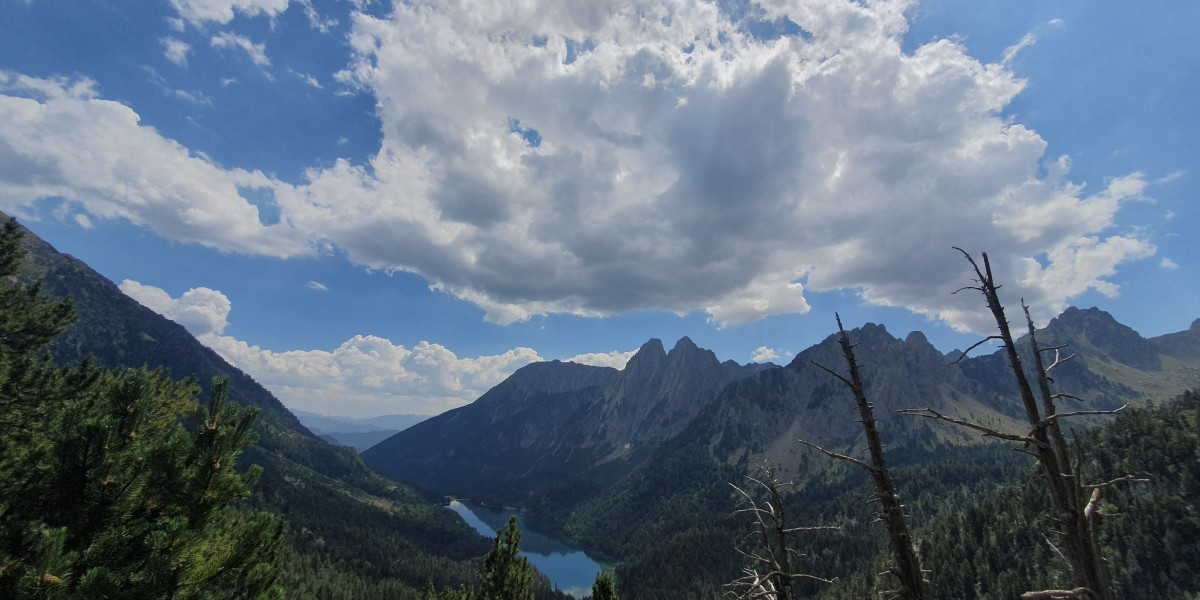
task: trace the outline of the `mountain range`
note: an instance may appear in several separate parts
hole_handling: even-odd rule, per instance
[[[858,481],[795,442],[800,438],[854,456],[864,444],[849,391],[816,364],[841,372],[843,359],[833,336],[803,351],[786,366],[726,363],[684,337],[668,352],[659,339],[646,342],[622,370],[555,361],[529,364],[467,406],[416,423],[361,453],[328,444],[302,423],[347,434],[376,434],[399,425],[319,421],[319,415],[294,415],[263,387],[193,338],[185,329],[138,304],[84,264],[27,233],[28,255],[23,275],[50,295],[73,298],[79,320],[50,348],[55,359],[67,365],[87,358],[107,367],[159,367],[207,386],[214,376],[229,377],[232,399],[262,409],[255,426],[260,442],[242,457],[265,468],[251,503],[286,516],[291,525],[286,562],[294,597],[416,597],[427,582],[450,588],[469,582],[487,544],[435,498],[450,495],[522,509],[526,521],[566,536],[586,548],[616,559],[624,598],[679,598],[678,582],[696,582],[705,592],[726,573],[730,528],[697,526],[721,521],[733,506],[729,483],[740,481],[753,461],[768,460],[810,498],[835,498],[853,488]],[[960,353],[941,354],[919,331],[897,338],[882,325],[865,324],[850,331],[892,462],[904,468],[968,459],[1009,466],[1013,453],[991,451],[975,434],[922,418],[896,415],[900,408],[929,408],[1020,433],[1023,424],[1003,355],[991,352],[955,361]],[[1069,308],[1037,333],[1043,345],[1066,345],[1077,355],[1055,372],[1057,390],[1088,399],[1087,409],[1152,404],[1200,386],[1200,319],[1185,331],[1146,339],[1101,310]]]
[[[434,493],[464,497],[486,503],[523,507],[532,521],[546,527],[558,527],[588,549],[623,558],[629,557],[629,544],[671,514],[689,514],[691,504],[729,505],[727,482],[739,481],[753,461],[768,460],[783,478],[802,482],[828,470],[827,460],[799,446],[800,438],[834,451],[857,456],[865,442],[849,390],[816,364],[844,372],[844,359],[833,336],[799,353],[788,366],[724,364],[683,337],[668,354],[657,339],[644,344],[622,371],[560,362],[537,363],[523,368],[471,404],[430,419],[370,448],[361,457],[382,473]],[[949,448],[974,446],[987,441],[973,432],[940,422],[896,414],[902,408],[928,408],[1004,430],[1023,432],[1026,427],[1007,362],[998,351],[954,361],[961,352],[941,353],[918,331],[898,339],[882,325],[867,324],[848,332],[864,371],[866,388],[891,456],[902,466],[947,455]],[[1200,386],[1200,319],[1187,331],[1146,339],[1099,309],[1069,308],[1037,333],[1043,346],[1066,344],[1076,355],[1055,371],[1057,390],[1087,399],[1084,409],[1112,409],[1126,403],[1143,406]],[[1096,418],[1077,422],[1078,427],[1100,422]]]
[[[292,412],[302,424],[312,432],[328,442],[339,445],[346,446],[362,451],[421,421],[428,419],[428,415],[396,414],[365,418],[357,418],[333,416],[293,409]]]

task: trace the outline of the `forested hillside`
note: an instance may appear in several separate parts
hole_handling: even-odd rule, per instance
[[[81,262],[57,252],[28,231],[23,234],[26,259],[21,263],[20,280],[41,286],[42,294],[71,300],[77,319],[58,336],[50,349],[56,363],[69,366],[87,358],[100,369],[137,368],[165,369],[170,378],[192,378],[209,394],[214,377],[228,378],[228,400],[259,411],[252,427],[258,442],[245,448],[238,461],[244,468],[256,465],[263,467],[245,507],[276,515],[287,523],[285,542],[274,556],[279,584],[290,598],[417,598],[428,582],[451,587],[472,582],[488,543],[454,515],[416,490],[390,482],[367,468],[351,449],[331,446],[308,432],[269,392],[191,337],[182,327],[139,305]]]
[[[1004,444],[964,446],[953,452],[895,452],[893,473],[904,497],[926,569],[930,570],[930,599],[1015,598],[1030,590],[1069,587],[1065,563],[1046,542],[1048,498],[1027,457]],[[1150,482],[1111,489],[1103,498],[1100,531],[1103,549],[1111,564],[1120,598],[1194,598],[1200,591],[1200,513],[1195,502],[1200,492],[1200,394],[1192,392],[1162,406],[1135,410],[1081,436],[1076,449],[1087,458],[1089,480],[1100,481],[1126,474],[1149,478]],[[659,471],[661,486],[644,479],[642,489],[623,488],[614,494],[647,514],[638,527],[618,526],[608,549],[625,557],[615,571],[623,599],[719,598],[739,573],[743,558],[735,549],[752,550],[748,520],[731,517],[737,502],[729,485],[737,471],[711,463],[706,472],[668,463]],[[839,579],[835,585],[812,584],[803,589],[806,597],[846,600],[876,597],[889,555],[866,474],[814,456],[814,473],[785,498],[789,519],[794,526],[836,525],[843,531],[808,534],[801,538],[799,570],[821,577]],[[705,460],[697,445],[689,453],[676,448],[671,457],[688,462]],[[581,530],[607,523],[579,521]],[[659,510],[659,501],[674,507],[668,511]],[[700,481],[687,473],[707,473]]]

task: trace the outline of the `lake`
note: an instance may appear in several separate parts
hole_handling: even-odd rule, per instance
[[[521,530],[521,554],[536,568],[547,576],[554,587],[577,598],[582,598],[591,594],[591,589],[596,577],[603,569],[601,565],[581,551],[529,529],[519,518],[518,523]],[[453,500],[447,507],[461,516],[471,526],[486,537],[494,539],[498,531],[505,526],[513,511],[494,511],[484,507]]]

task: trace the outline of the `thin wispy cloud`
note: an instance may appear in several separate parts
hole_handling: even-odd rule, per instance
[[[187,67],[187,56],[191,49],[190,45],[178,39],[169,37],[159,38],[164,50],[164,56],[171,62],[182,67]]]
[[[1001,62],[1005,65],[1010,65],[1015,59],[1021,51],[1037,43],[1039,36],[1045,32],[1050,28],[1060,26],[1064,23],[1061,19],[1053,19],[1036,28],[1034,31],[1027,33],[1015,44],[1005,49]]]
[[[263,69],[269,67],[271,63],[265,52],[265,44],[253,42],[247,37],[229,32],[221,32],[211,38],[211,44],[214,48],[239,50],[245,53],[252,63]]]

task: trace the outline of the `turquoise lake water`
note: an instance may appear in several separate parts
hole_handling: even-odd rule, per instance
[[[604,567],[581,551],[530,529],[521,521],[518,514],[518,525],[521,530],[521,554],[536,568],[547,576],[555,587],[578,598],[590,595],[593,582]],[[487,538],[495,538],[497,531],[504,528],[513,511],[494,511],[487,508],[455,500],[450,502],[449,508],[464,518],[467,523]]]

